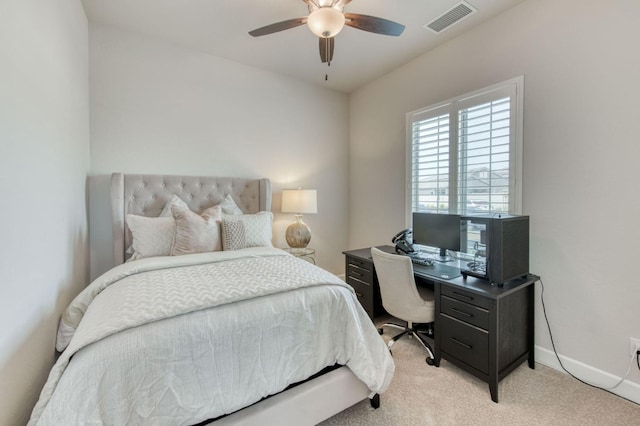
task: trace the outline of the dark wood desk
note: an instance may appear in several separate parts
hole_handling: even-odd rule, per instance
[[[443,278],[429,275],[433,268],[413,264],[417,285],[433,285],[435,296],[434,354],[436,367],[444,358],[488,383],[492,400],[498,403],[498,382],[527,359],[530,368],[535,368],[534,345],[534,283],[540,278],[532,274],[505,283],[501,286],[490,285],[487,281],[472,277]],[[379,286],[369,248],[342,252],[346,260],[346,280],[355,290],[359,300],[372,319],[376,316],[385,313],[381,302]],[[379,246],[378,248],[390,253],[395,252],[392,246]]]

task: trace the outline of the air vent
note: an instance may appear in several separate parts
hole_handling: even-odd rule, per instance
[[[437,33],[441,32],[464,19],[478,10],[465,1],[462,1],[434,20],[424,25],[424,27],[429,29]]]

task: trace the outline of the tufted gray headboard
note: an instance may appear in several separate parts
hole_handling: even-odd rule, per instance
[[[123,263],[127,256],[125,252],[132,242],[132,235],[126,224],[126,215],[130,213],[143,216],[158,217],[167,202],[175,194],[185,201],[192,210],[199,213],[209,207],[219,204],[227,194],[231,195],[238,206],[246,213],[254,213],[271,210],[271,187],[269,179],[265,179],[156,175],[142,175],[113,173],[111,180],[111,201],[113,225],[114,257],[115,265]]]

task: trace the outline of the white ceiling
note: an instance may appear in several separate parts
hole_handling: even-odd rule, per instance
[[[335,51],[331,66],[321,63],[318,50],[318,40],[305,25],[277,33],[256,38],[249,35],[248,31],[276,22],[308,15],[308,9],[302,0],[81,0],[90,21],[107,24],[146,35],[191,49],[282,74],[344,92],[349,92],[409,61],[425,52],[515,5],[524,0],[466,0],[479,11],[438,34],[422,27],[457,4],[459,0],[354,0],[345,7],[345,12],[376,16],[398,22],[407,27],[400,37],[384,36],[347,27],[335,37]]]

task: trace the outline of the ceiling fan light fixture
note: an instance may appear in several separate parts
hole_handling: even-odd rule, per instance
[[[321,38],[328,38],[333,37],[339,33],[343,28],[345,24],[345,17],[343,13],[332,7],[321,7],[310,14],[307,19],[307,24],[312,33]]]

